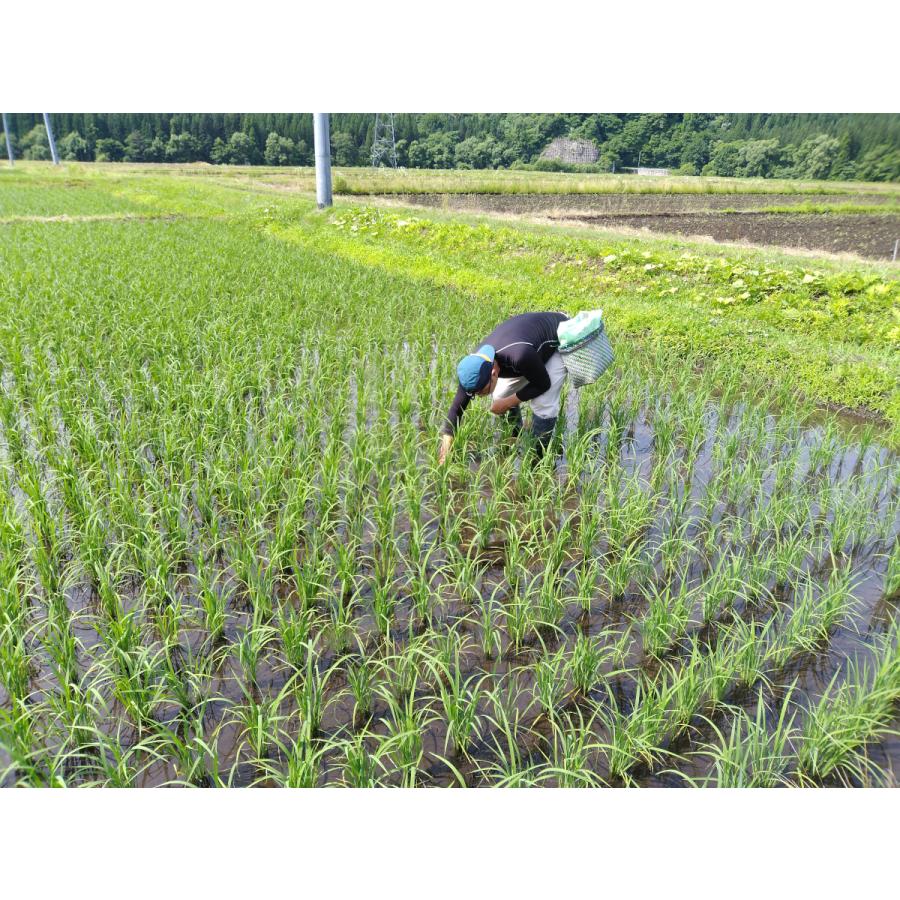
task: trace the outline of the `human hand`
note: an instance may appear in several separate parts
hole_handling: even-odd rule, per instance
[[[453,437],[444,433],[441,437],[441,444],[438,455],[438,461],[441,466],[446,462],[452,443]]]

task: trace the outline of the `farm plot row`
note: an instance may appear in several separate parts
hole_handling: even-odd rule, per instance
[[[900,463],[870,429],[852,443],[833,424],[808,425],[809,407],[781,382],[774,388],[729,364],[622,341],[618,365],[601,383],[568,395],[556,452],[538,463],[482,409],[471,409],[447,467],[435,463],[436,433],[450,398],[455,360],[472,341],[532,298],[477,290],[387,267],[374,244],[356,243],[356,259],[325,246],[302,222],[177,220],[7,225],[0,233],[0,364],[0,776],[5,785],[358,785],[883,784],[897,764]]]

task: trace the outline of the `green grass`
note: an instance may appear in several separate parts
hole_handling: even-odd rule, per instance
[[[446,286],[510,310],[604,308],[615,336],[709,360],[728,360],[742,372],[794,385],[815,401],[876,413],[896,431],[900,420],[900,318],[900,284],[879,266],[777,261],[764,252],[723,253],[656,241],[572,236],[549,229],[535,229],[349,206],[326,216],[296,212],[272,217],[269,233],[385,271],[400,272],[417,282]]]
[[[69,191],[49,168],[25,167],[0,180],[12,209],[0,226],[0,716],[0,785],[585,786],[676,783],[730,785],[879,784],[895,730],[898,459],[883,428],[849,432],[813,402],[838,397],[890,417],[896,336],[884,321],[898,290],[886,267],[791,260],[768,254],[688,250],[686,246],[344,206],[323,215],[306,196],[274,199],[235,177],[91,167],[87,187]],[[567,401],[553,456],[538,463],[477,403],[467,413],[446,467],[436,463],[437,433],[452,395],[457,358],[504,316],[525,308],[603,306],[618,357],[614,369]],[[40,222],[28,208],[69,216],[80,202],[101,218]],[[137,204],[146,214],[111,213],[112,198]]]

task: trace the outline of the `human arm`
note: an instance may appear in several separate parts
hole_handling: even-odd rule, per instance
[[[515,394],[510,395],[510,396],[498,399],[493,401],[490,408],[490,412],[496,415],[501,415],[513,408],[521,403],[521,399]]]
[[[439,452],[439,462],[443,463],[446,459],[454,436],[462,416],[471,399],[470,395],[460,386],[457,390],[441,430],[441,444]]]

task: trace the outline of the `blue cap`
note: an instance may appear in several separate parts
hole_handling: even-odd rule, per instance
[[[490,379],[495,353],[494,347],[490,345],[483,345],[476,353],[470,354],[463,358],[458,365],[457,372],[460,385],[469,393],[475,393],[483,389]]]

